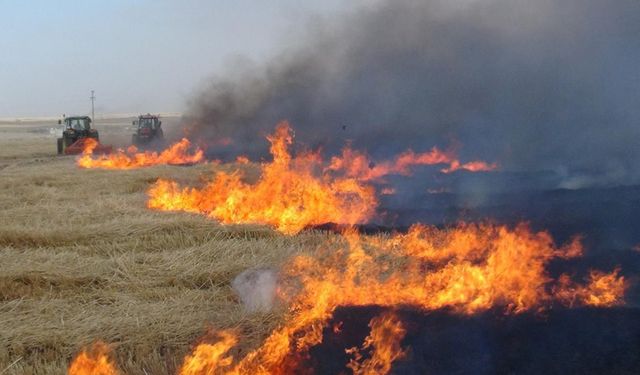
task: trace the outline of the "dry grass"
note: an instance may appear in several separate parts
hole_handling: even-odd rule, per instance
[[[245,346],[256,345],[280,320],[281,312],[245,314],[229,286],[233,277],[246,268],[258,266],[278,266],[293,253],[316,246],[326,234],[311,232],[293,237],[284,237],[267,228],[242,226],[224,227],[202,217],[181,213],[158,213],[145,208],[145,189],[158,177],[170,177],[193,182],[214,167],[201,165],[190,167],[156,167],[131,171],[80,170],[75,166],[73,157],[55,157],[55,140],[32,126],[3,126],[0,133],[0,374],[64,374],[70,360],[79,348],[98,339],[113,343],[119,367],[127,374],[172,374],[190,348],[208,327],[236,327],[246,335]],[[105,133],[126,140],[127,133],[121,123]]]

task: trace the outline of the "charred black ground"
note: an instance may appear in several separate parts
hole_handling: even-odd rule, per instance
[[[584,257],[552,260],[547,266],[548,275],[553,278],[567,273],[577,280],[586,280],[590,268],[610,272],[618,267],[630,286],[625,295],[626,307],[569,309],[557,306],[542,312],[506,315],[502,309],[466,316],[443,310],[427,312],[405,307],[396,310],[408,331],[402,345],[410,349],[407,358],[394,364],[393,374],[636,374],[640,365],[640,287],[640,251],[636,248],[640,241],[640,227],[636,218],[640,208],[640,186],[622,186],[613,188],[543,189],[539,185],[529,189],[516,181],[526,180],[527,175],[457,173],[443,178],[452,191],[433,193],[425,192],[404,197],[401,193],[383,197],[380,211],[385,212],[379,224],[362,225],[360,231],[366,233],[405,231],[411,223],[420,222],[446,227],[462,220],[468,222],[488,220],[509,225],[522,221],[528,222],[533,230],[548,230],[559,244],[578,234],[583,235]],[[338,309],[325,331],[322,344],[312,349],[309,363],[317,374],[340,374],[350,359],[343,349],[361,345],[369,331],[368,322],[386,309],[378,307],[343,307]],[[469,179],[474,187],[497,180],[495,192],[468,190],[465,184]],[[341,333],[336,333],[330,328],[341,322]],[[516,184],[503,183],[505,179],[514,179]],[[342,229],[326,225],[324,229]]]
[[[392,373],[397,374],[579,374],[636,374],[640,364],[640,310],[627,308],[603,309],[586,308],[576,309],[556,309],[541,313],[528,313],[513,315],[504,315],[501,309],[471,316],[461,316],[448,311],[435,311],[426,313],[406,307],[394,310],[408,331],[401,345],[408,349],[408,356],[394,365]],[[350,357],[345,353],[344,348],[359,347],[369,332],[368,322],[386,309],[374,306],[366,307],[344,307],[337,309],[331,322],[323,334],[323,344],[311,349],[309,363],[314,369],[316,374],[340,374]],[[342,331],[336,333],[331,327],[341,322]]]

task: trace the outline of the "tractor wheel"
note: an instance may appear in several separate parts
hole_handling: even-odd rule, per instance
[[[64,146],[63,139],[61,138],[57,138],[57,152],[58,154],[62,154],[64,150],[63,151]]]

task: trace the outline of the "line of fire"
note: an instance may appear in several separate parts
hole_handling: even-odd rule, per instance
[[[552,324],[567,324],[574,319],[591,319],[603,325],[607,316],[624,315],[625,296],[630,284],[618,264],[603,269],[574,267],[585,254],[582,233],[576,233],[559,244],[548,231],[535,229],[525,221],[509,225],[487,219],[480,221],[459,221],[442,226],[416,222],[403,229],[375,228],[366,233],[368,226],[385,213],[380,208],[380,197],[397,194],[388,181],[395,176],[411,177],[415,169],[428,166],[432,173],[444,176],[459,171],[467,174],[500,172],[500,162],[460,161],[454,150],[442,150],[436,146],[424,151],[407,150],[387,160],[375,162],[365,153],[348,145],[325,162],[319,150],[304,150],[292,155],[294,128],[284,120],[267,137],[271,160],[253,161],[239,154],[228,171],[216,171],[197,186],[186,186],[172,179],[159,178],[147,189],[147,209],[199,214],[224,225],[265,225],[287,237],[313,230],[328,230],[337,235],[328,243],[320,243],[293,257],[279,270],[249,270],[253,293],[263,293],[256,280],[267,277],[278,281],[266,305],[286,310],[282,323],[251,351],[238,352],[244,334],[233,328],[208,331],[185,358],[178,371],[179,375],[230,374],[348,373],[363,374],[420,373],[426,356],[437,362],[436,354],[424,352],[429,345],[420,342],[421,336],[430,337],[433,323],[442,322],[435,335],[456,334],[450,344],[463,339],[459,335],[486,333],[501,354],[517,355],[506,341],[512,330],[550,330]],[[139,152],[135,147],[108,153],[96,153],[97,142],[88,140],[77,162],[79,168],[128,169],[164,164],[185,165],[207,162],[206,151],[184,139],[159,152]],[[69,369],[69,375],[120,374],[111,344],[98,341],[74,357]],[[246,175],[248,168],[258,169],[258,178],[250,181]]]
[[[0,81],[0,375],[455,375],[628,375],[640,373],[640,0],[504,0],[208,1],[62,2],[1,2]]]

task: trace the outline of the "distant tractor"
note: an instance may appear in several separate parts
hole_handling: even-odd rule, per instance
[[[132,145],[140,145],[149,143],[155,140],[162,141],[164,140],[163,131],[161,126],[162,124],[158,116],[149,114],[145,115],[140,115],[137,120],[133,121],[135,132],[132,136]]]
[[[80,154],[84,149],[85,141],[90,138],[99,141],[99,134],[97,130],[91,128],[91,118],[87,116],[73,116],[64,118],[64,120],[58,120],[58,124],[60,125],[64,122],[64,127],[62,137],[57,139],[57,150],[58,154]],[[111,151],[111,148],[99,145],[95,150],[95,152],[102,153],[107,153]]]

